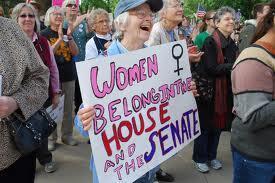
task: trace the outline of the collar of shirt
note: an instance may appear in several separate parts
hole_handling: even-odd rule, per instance
[[[37,39],[38,41],[38,35],[34,32],[32,40],[33,44]]]
[[[112,37],[111,38],[111,34],[109,34],[109,33],[105,35],[101,35],[96,33],[96,36],[99,38],[104,39],[110,41]]]
[[[231,42],[231,38],[230,35],[227,39],[217,28],[217,31],[219,35],[221,42],[221,44],[222,48],[226,48]]]

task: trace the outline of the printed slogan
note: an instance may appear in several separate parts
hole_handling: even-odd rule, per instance
[[[106,183],[114,182],[125,183],[133,182],[150,170],[154,168],[175,154],[200,135],[200,129],[197,106],[190,87],[192,81],[186,45],[185,41],[181,41],[168,44],[147,48],[124,54],[95,59],[77,63],[77,69],[84,106],[93,105],[96,110],[96,116],[92,122],[92,128],[89,133],[91,142],[92,150],[97,172],[99,178],[99,182]]]

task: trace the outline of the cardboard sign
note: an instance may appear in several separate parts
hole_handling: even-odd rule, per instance
[[[151,47],[131,52],[124,54],[90,60],[76,63],[78,75],[84,106],[93,105],[96,110],[96,116],[92,122],[92,128],[89,132],[97,174],[101,183],[128,183],[136,180],[147,172],[171,157],[200,135],[200,130],[198,113],[196,103],[190,88],[191,84],[191,75],[186,44],[185,40],[173,43]]]
[[[52,0],[52,6],[60,6],[61,7],[64,0]],[[76,5],[79,6],[79,0],[76,0]]]
[[[53,109],[53,105],[52,105],[46,109],[46,110],[54,121],[57,123],[62,122],[64,114],[64,96],[63,94],[60,98],[60,99],[59,103],[57,107]]]

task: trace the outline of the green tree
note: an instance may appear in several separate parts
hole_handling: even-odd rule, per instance
[[[215,10],[223,6],[229,6],[237,10],[238,9],[240,9],[242,14],[245,18],[250,18],[251,16],[251,12],[253,8],[253,6],[257,3],[265,2],[269,2],[269,0],[185,0],[184,7],[184,12],[186,16],[193,17],[194,13],[196,13],[198,4],[200,3],[202,5],[208,10]]]

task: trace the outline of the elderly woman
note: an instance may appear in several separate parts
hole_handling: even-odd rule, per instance
[[[181,40],[178,34],[178,24],[182,22],[183,18],[183,6],[180,0],[163,0],[163,7],[161,11],[159,13],[160,21],[154,24],[153,28],[151,32],[150,37],[147,43],[150,46],[163,44],[167,43]],[[189,57],[190,62],[196,62],[200,61],[200,59],[203,53],[201,52],[193,51],[197,49],[196,48],[192,46],[193,47],[188,47]]]
[[[51,45],[53,49],[55,58],[59,72],[59,76],[61,84],[61,89],[65,95],[64,108],[64,118],[62,122],[61,133],[61,139],[63,143],[71,146],[77,145],[77,141],[73,137],[73,118],[72,120],[73,103],[75,87],[76,71],[75,64],[72,60],[72,57],[78,55],[78,48],[72,36],[72,31],[73,27],[72,23],[69,24],[68,29],[63,29],[63,20],[64,16],[61,8],[57,6],[53,6],[46,11],[45,24],[48,27],[41,32],[41,35],[47,38]],[[48,148],[50,150],[54,150],[57,137],[57,130],[49,137]]]
[[[67,29],[69,24],[73,24],[73,33],[72,35],[74,39],[79,50],[79,54],[78,55],[73,57],[73,61],[77,62],[86,60],[85,59],[85,50],[86,44],[88,40],[88,30],[86,17],[87,15],[78,16],[79,8],[76,3],[76,0],[66,0],[62,2],[62,7],[64,11],[65,15],[64,24],[63,23],[63,28]],[[79,85],[78,78],[76,78],[75,83],[74,104],[75,102],[75,112],[76,114],[82,102],[82,99],[80,90]]]
[[[36,157],[35,152],[22,156],[16,148],[8,129],[9,116],[14,115],[20,116],[24,121],[30,117],[43,106],[48,97],[48,89],[49,73],[47,68],[39,57],[33,46],[21,30],[19,26],[11,20],[0,17],[0,23],[1,27],[0,32],[0,48],[1,52],[0,57],[1,94],[0,99],[0,119],[8,118],[0,121],[0,182],[24,182],[33,183],[35,176]]]
[[[132,51],[144,48],[144,43],[148,40],[152,26],[153,15],[151,11],[156,12],[160,10],[162,6],[162,1],[156,0],[146,0],[126,1],[120,0],[116,8],[115,13],[115,23],[117,31],[115,35],[116,39],[115,39],[107,50],[108,57],[109,56],[126,53]],[[93,107],[85,107],[79,111],[77,118],[75,120],[76,125],[83,135],[89,136],[87,132],[91,127],[91,121],[94,116],[95,111]],[[137,183],[153,183],[155,176],[155,170],[153,169],[134,182]],[[91,162],[91,168],[93,172],[93,183],[98,183],[98,180],[93,162]]]
[[[237,116],[232,123],[231,144],[233,157],[233,174],[234,176],[233,183],[241,183],[245,182],[254,183],[262,182],[269,183],[274,183],[275,179],[275,107],[275,69],[274,65],[275,61],[275,0],[273,0],[270,5],[270,11],[259,24],[256,30],[252,45],[241,53],[234,65],[231,76],[232,80],[232,85],[234,96],[234,112]]]
[[[216,29],[211,36],[207,37],[203,45],[202,50],[205,53],[202,57],[202,75],[207,81],[206,87],[210,90],[207,90],[206,95],[200,94],[198,105],[199,114],[201,121],[201,135],[194,141],[193,159],[197,170],[204,173],[209,171],[209,166],[214,169],[217,170],[222,168],[222,164],[217,158],[217,151],[221,130],[228,128],[230,125],[233,115],[231,114],[233,102],[230,76],[232,67],[237,55],[237,48],[230,36],[234,30],[235,11],[229,7],[223,7],[218,9],[214,17]],[[199,87],[197,91],[201,91]]]
[[[102,9],[96,9],[91,12],[88,20],[89,20],[91,28],[95,33],[95,36],[88,41],[86,45],[86,51],[85,60],[92,59],[98,56],[99,55],[103,55],[103,53],[111,43],[110,24],[110,22],[108,12]]]
[[[47,101],[44,105],[45,108],[49,107],[52,104],[57,107],[59,100],[59,95],[61,91],[59,84],[59,78],[58,71],[55,60],[54,55],[49,43],[45,37],[39,35],[39,21],[38,17],[34,8],[31,4],[24,3],[20,3],[14,7],[12,17],[15,21],[16,20],[21,28],[27,36],[33,43],[36,49],[45,65],[49,68],[50,74],[49,97]],[[49,173],[54,172],[56,168],[55,162],[52,161],[52,154],[48,150],[48,140],[46,140],[41,146],[37,153],[37,157],[41,165],[45,166],[45,171]]]

